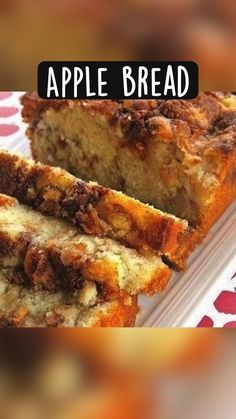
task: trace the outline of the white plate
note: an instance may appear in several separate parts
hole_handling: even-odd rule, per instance
[[[215,300],[224,286],[234,274],[236,269],[236,201],[231,206],[219,220],[208,234],[204,241],[189,258],[187,270],[182,273],[174,273],[167,289],[162,293],[151,298],[144,297],[140,297],[140,312],[137,319],[137,326],[154,327],[195,327],[206,313],[207,309]],[[29,145],[24,133],[26,127],[20,120],[19,114],[16,121],[16,116],[11,118],[21,127],[18,133],[0,141],[0,148],[23,153],[26,157],[30,156]],[[20,94],[16,94],[7,100],[9,105],[15,104]]]
[[[225,285],[235,272],[236,262],[236,202],[234,202],[214,226],[206,237],[202,244],[194,251],[188,261],[188,266],[185,272],[181,273],[175,273],[170,284],[162,295],[149,299],[141,297],[142,311],[139,316],[137,325],[147,326],[172,327],[193,327],[197,325],[205,314],[208,308],[215,300]]]

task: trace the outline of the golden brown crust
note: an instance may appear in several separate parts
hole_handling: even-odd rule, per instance
[[[105,116],[111,125],[119,125],[123,133],[123,140],[130,144],[130,146],[136,147],[139,152],[145,149],[145,144],[158,135],[163,141],[178,142],[184,149],[201,153],[206,146],[210,147],[209,138],[214,138],[216,134],[235,125],[235,107],[233,110],[228,103],[231,97],[229,93],[213,92],[200,92],[196,99],[188,100],[121,100],[117,101],[111,100],[47,100],[39,98],[35,92],[28,92],[22,98],[23,110],[22,112],[23,118],[33,129],[39,120],[43,112],[50,108],[57,110],[70,106],[80,106],[86,109],[87,113],[99,113]],[[218,141],[218,145],[219,151],[224,141],[221,137]],[[229,152],[231,149],[226,151],[223,144],[222,146],[222,152]],[[201,135],[201,141],[198,140]]]
[[[61,217],[74,223],[83,233],[110,237],[136,249],[143,251],[154,251],[159,254],[164,254],[171,260],[175,261],[175,255],[179,239],[187,228],[187,222],[180,220],[122,194],[92,183],[86,183],[78,179],[61,169],[48,166],[26,160],[17,155],[10,154],[2,151],[0,155],[0,192],[16,197],[19,201],[55,217]]]
[[[197,244],[201,242],[207,234],[210,229],[213,225],[219,218],[224,212],[228,206],[232,203],[236,196],[236,148],[231,157],[228,161],[227,167],[225,171],[226,173],[225,177],[222,181],[219,188],[217,188],[213,202],[209,209],[204,215],[201,221],[201,223],[197,228],[190,230],[183,235],[180,241],[176,256],[177,265],[175,266],[178,268],[184,268],[185,262],[190,253],[193,251]]]
[[[136,317],[139,311],[137,300],[134,296],[128,304],[121,300],[116,303],[116,306],[114,305],[113,309],[110,310],[109,314],[105,315],[103,314],[99,320],[93,327],[132,327],[135,325]]]

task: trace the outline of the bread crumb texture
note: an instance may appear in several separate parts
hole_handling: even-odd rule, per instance
[[[120,190],[132,196],[188,221],[194,227],[202,225],[207,218],[206,211],[211,211],[210,217],[223,212],[215,198],[220,187],[227,188],[231,198],[235,193],[235,168],[236,118],[236,100],[234,95],[218,92],[199,93],[198,98],[191,100],[173,100],[79,101],[47,101],[40,99],[32,92],[23,97],[23,114],[25,121],[29,123],[28,134],[30,138],[34,158],[40,161],[63,167],[86,180],[96,180],[102,185]],[[232,183],[234,188],[231,193]]]
[[[77,294],[67,294],[60,292],[36,291],[21,285],[16,285],[14,277],[20,273],[12,269],[4,269],[0,271],[0,327],[79,327],[114,326],[119,327],[130,326],[134,324],[137,311],[137,302],[135,298],[131,300],[128,306],[123,299],[98,303],[89,308],[85,306],[78,301]]]
[[[26,276],[36,289],[46,289],[51,290],[60,289],[71,290],[80,288],[83,281],[91,281],[103,286],[108,291],[123,291],[132,296],[142,292],[149,294],[160,291],[164,289],[170,277],[170,271],[160,258],[152,254],[148,255],[141,255],[134,249],[127,248],[118,242],[108,238],[89,235],[79,234],[76,227],[71,223],[42,214],[24,205],[20,204],[16,199],[7,197],[4,205],[4,195],[0,195],[0,246],[0,264],[4,267],[19,266],[24,268]],[[81,294],[84,300],[95,298],[95,290],[86,287]]]

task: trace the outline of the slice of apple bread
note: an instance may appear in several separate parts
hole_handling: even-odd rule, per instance
[[[142,203],[119,192],[105,188],[94,183],[87,183],[73,176],[64,170],[34,162],[33,160],[27,160],[18,155],[0,151],[0,192],[16,197],[22,203],[29,205],[42,212],[58,218],[63,218],[74,223],[81,233],[111,238],[129,247],[136,249],[140,252],[147,253],[153,252],[157,255],[164,255],[170,262],[175,263],[177,250],[183,240],[188,227],[187,222]],[[179,265],[183,262],[178,260]]]
[[[35,289],[58,290],[68,291],[79,290],[84,281],[94,282],[102,287],[105,293],[122,293],[126,295],[135,295],[142,293],[149,295],[163,290],[166,286],[171,275],[170,270],[162,261],[160,257],[152,254],[141,255],[134,249],[128,248],[110,238],[91,235],[80,234],[76,226],[67,221],[43,214],[25,205],[20,204],[15,198],[0,194],[0,267],[19,267],[24,269],[27,281],[31,283]]]

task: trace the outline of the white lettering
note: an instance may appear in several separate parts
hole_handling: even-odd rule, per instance
[[[59,95],[59,93],[55,76],[54,72],[53,67],[49,67],[48,71],[48,75],[47,92],[47,97],[50,98],[51,96],[51,91],[54,91],[56,97],[60,96]]]
[[[102,91],[102,86],[108,85],[107,84],[107,82],[102,80],[102,73],[107,71],[107,68],[99,68],[98,71],[98,95],[101,97],[107,96],[108,94]]]
[[[148,95],[148,87],[147,83],[148,71],[146,67],[142,66],[139,67],[138,84],[138,97],[143,97],[141,96],[145,95],[143,96]]]
[[[152,96],[155,97],[161,96],[161,93],[157,92],[155,87],[160,85],[160,81],[156,81],[156,73],[161,71],[161,69],[159,68],[152,68],[151,73],[152,89]]]
[[[124,67],[123,68],[123,83],[124,95],[125,97],[130,96],[135,92],[135,90],[136,86],[135,81],[131,75],[132,70],[130,66],[126,66]],[[131,89],[129,92],[128,89],[128,79],[131,83]]]
[[[66,96],[66,87],[69,82],[71,79],[72,74],[71,73],[70,69],[66,67],[62,67],[62,97],[65,98]]]
[[[91,92],[90,79],[90,70],[88,66],[85,67],[86,79],[86,87],[87,97],[95,96],[96,94],[95,92]]]
[[[189,76],[187,71],[185,67],[181,66],[178,66],[178,97],[182,97],[187,93],[189,86]],[[182,84],[181,79],[182,81],[181,73],[183,73],[185,80],[185,86],[183,90],[182,89]]]
[[[74,67],[74,98],[77,98],[78,96],[78,86],[81,82],[83,78],[83,73],[82,69],[78,67]]]
[[[168,90],[171,90],[172,92],[172,96],[176,96],[176,91],[174,79],[173,70],[171,65],[168,65],[166,75],[164,89],[164,95],[165,97],[168,93]]]

